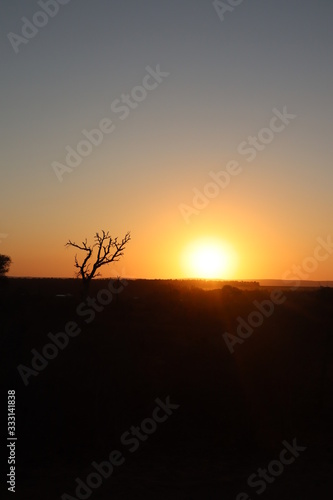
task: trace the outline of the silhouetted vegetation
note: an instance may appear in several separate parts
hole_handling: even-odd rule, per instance
[[[0,277],[6,276],[4,275],[8,273],[12,261],[10,257],[6,255],[0,254]]]
[[[127,455],[125,464],[117,469],[95,494],[95,498],[201,499],[234,498],[245,489],[247,477],[260,466],[277,457],[283,440],[296,440],[308,450],[265,492],[265,498],[307,499],[322,498],[331,476],[329,443],[332,439],[333,348],[332,344],[333,304],[331,294],[320,290],[285,291],[286,299],[231,355],[222,337],[223,332],[236,333],[238,316],[247,319],[254,307],[252,302],[268,300],[272,289],[261,287],[241,290],[232,285],[206,290],[189,281],[136,280],[128,282],[119,295],[119,300],[100,307],[89,324],[76,312],[81,300],[75,299],[78,280],[11,280],[10,292],[2,301],[2,349],[6,354],[3,364],[7,375],[6,386],[17,390],[17,419],[20,431],[19,483],[28,493],[26,498],[54,500],[66,492],[73,494],[76,477],[85,477],[92,461],[104,461],[112,449],[120,449],[120,435],[152,414],[155,399],[170,396],[171,401],[180,405],[176,413],[141,444],[137,452]],[[30,365],[33,347],[39,352],[49,340],[47,334],[61,332],[68,321],[76,321],[81,331],[41,372],[29,378],[29,386],[25,387],[16,368],[18,364]],[[98,298],[100,291],[106,288],[107,280],[94,280],[90,292],[91,298]],[[54,296],[59,293],[72,295],[59,300]]]
[[[94,237],[94,242],[92,245],[88,245],[86,238],[80,245],[70,240],[66,243],[67,247],[71,246],[82,251],[85,256],[81,262],[78,261],[77,255],[75,255],[75,267],[77,270],[77,276],[82,278],[82,282],[84,287],[85,293],[88,293],[91,280],[96,277],[100,276],[100,272],[98,271],[100,268],[113,262],[117,262],[123,254],[125,248],[130,239],[130,235],[129,231],[120,242],[117,238],[112,238],[109,233],[102,230],[102,234],[96,233]]]

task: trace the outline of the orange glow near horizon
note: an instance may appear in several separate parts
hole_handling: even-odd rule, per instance
[[[147,225],[148,216],[134,220],[131,230],[131,240],[128,244],[120,261],[101,268],[102,278],[121,276],[132,279],[180,279],[245,280],[282,279],[288,271],[290,279],[298,279],[293,270],[299,268],[307,280],[324,281],[332,280],[332,257],[328,254],[326,259],[318,263],[318,268],[312,273],[306,271],[308,259],[314,255],[314,250],[318,244],[316,239],[318,234],[314,233],[312,238],[292,239],[292,230],[284,227],[284,234],[278,224],[277,218],[255,218],[255,212],[248,209],[243,211],[239,204],[239,214],[235,211],[221,224],[216,208],[211,205],[201,218],[193,219],[193,224],[187,227],[177,215],[170,215],[165,207],[151,217]],[[0,253],[9,255],[13,262],[8,275],[15,277],[39,277],[70,278],[75,276],[74,257],[77,252],[80,262],[83,256],[72,248],[66,248],[65,243],[69,237],[74,241],[80,242],[86,237],[91,244],[97,227],[94,221],[83,222],[65,218],[63,226],[54,226],[45,238],[46,222],[41,228],[28,226],[20,231],[18,226],[2,240]],[[121,228],[130,224],[118,223],[111,232],[113,236],[124,237],[125,231]],[[100,227],[108,227],[106,218],[100,222]]]

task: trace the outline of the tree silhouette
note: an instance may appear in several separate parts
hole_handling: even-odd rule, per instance
[[[75,255],[75,268],[78,268],[77,277],[81,277],[86,294],[89,288],[90,283],[93,278],[101,275],[98,270],[103,266],[118,261],[123,254],[126,244],[131,240],[129,231],[120,242],[117,237],[113,239],[109,234],[109,231],[105,232],[103,229],[101,234],[96,233],[94,237],[94,242],[92,245],[88,245],[86,239],[79,245],[69,239],[65,246],[72,246],[82,251],[86,254],[81,263],[78,260],[77,255]]]
[[[8,273],[12,261],[10,257],[6,255],[0,254],[0,277],[4,277],[5,274]]]

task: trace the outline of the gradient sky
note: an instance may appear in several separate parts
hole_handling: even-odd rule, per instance
[[[132,238],[122,262],[105,270],[104,277],[119,274],[135,278],[182,278],[191,275],[186,266],[187,248],[203,238],[222,240],[236,258],[220,277],[240,279],[280,278],[294,265],[301,265],[305,258],[312,256],[319,236],[325,239],[332,233],[333,197],[332,141],[333,35],[332,29],[333,5],[332,0],[245,0],[221,21],[211,0],[95,0],[71,0],[26,43],[20,43],[16,53],[7,35],[11,32],[22,36],[23,16],[30,20],[41,7],[34,1],[5,0],[0,4],[2,79],[1,189],[0,252],[12,256],[11,276],[71,277],[74,273],[73,261],[75,252],[64,247],[67,240],[91,240],[95,232],[104,229],[120,237],[130,230]],[[84,138],[81,131],[95,129],[103,117],[111,120],[116,128],[70,173],[65,173],[60,183],[52,167],[53,162],[65,162],[66,146],[74,147]],[[203,208],[185,221],[179,208],[182,203],[191,207],[195,188],[202,192],[210,179],[209,172],[224,170],[231,160],[237,161],[243,170]],[[111,103],[142,83],[147,67],[157,67],[170,74],[123,120],[111,108]],[[275,107],[282,112],[284,106],[296,117],[250,162],[238,150],[240,144],[269,125]],[[333,280],[333,258],[333,254],[308,276],[315,280]]]

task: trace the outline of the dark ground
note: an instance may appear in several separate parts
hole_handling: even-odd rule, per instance
[[[252,301],[268,299],[272,289],[254,286],[247,290],[246,286],[201,290],[198,283],[170,281],[132,281],[88,323],[89,315],[79,316],[75,309],[81,302],[77,280],[11,279],[0,290],[0,310],[2,366],[2,415],[6,415],[7,389],[16,390],[16,495],[7,491],[5,475],[9,466],[2,468],[3,498],[58,500],[65,493],[76,499],[76,477],[84,480],[94,470],[91,464],[107,460],[112,449],[120,450],[125,460],[87,499],[175,499],[235,500],[240,493],[238,500],[249,498],[307,500],[331,498],[333,489],[333,294],[330,288],[284,290],[285,300],[243,344],[236,344],[234,354],[230,353],[222,336],[225,331],[236,335],[238,315],[246,319],[255,308]],[[40,353],[50,340],[46,334],[62,332],[69,321],[75,321],[81,329],[44,369],[29,377],[26,387],[16,367],[21,364],[30,367],[34,348]],[[290,445],[296,437],[297,444],[307,448],[259,495],[246,483],[249,476],[278,458],[286,440]],[[158,398],[165,400],[180,406],[132,453],[120,440],[122,434],[151,416]],[[99,280],[92,284],[90,296],[96,299],[99,289],[108,287],[108,280]],[[6,448],[6,424],[2,433],[2,449]],[[69,297],[55,297],[59,293],[71,293]]]

